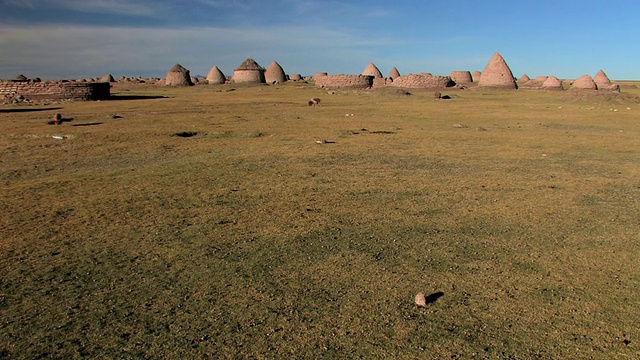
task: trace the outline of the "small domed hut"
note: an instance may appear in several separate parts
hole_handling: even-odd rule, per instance
[[[232,77],[230,82],[237,83],[266,83],[265,74],[265,69],[252,59],[248,58],[235,69]]]

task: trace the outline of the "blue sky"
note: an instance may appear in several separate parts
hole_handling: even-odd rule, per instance
[[[482,70],[495,51],[500,52],[516,76],[554,75],[561,78],[575,78],[585,74],[593,76],[602,68],[611,79],[640,79],[640,0],[459,0],[397,1],[245,0],[0,0],[0,78],[12,78],[19,74],[47,79],[95,77],[110,73],[116,76],[164,76],[174,63],[179,63],[195,74],[206,75],[215,64],[227,75],[248,57],[265,67],[275,60],[289,73],[313,74],[318,72],[358,74],[373,61],[385,76],[395,66],[401,74],[427,72],[438,75],[447,75],[453,70]]]

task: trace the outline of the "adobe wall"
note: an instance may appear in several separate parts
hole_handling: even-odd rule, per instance
[[[39,82],[29,81],[8,81],[0,80],[0,99],[5,103],[28,101],[73,101],[96,100],[110,99],[110,83],[85,83],[54,81]]]
[[[388,83],[392,81],[392,79],[389,79],[381,77],[377,77],[373,79],[373,86],[374,88],[378,88],[386,86]]]
[[[316,86],[321,87],[327,88],[346,89],[367,89],[373,87],[373,76],[356,75],[342,74],[334,75],[315,76],[314,78]]]
[[[436,76],[428,74],[410,74],[402,76],[395,79],[387,85],[398,87],[409,88],[414,88],[433,89],[449,87],[454,86],[455,84],[450,77],[442,76]]]
[[[261,70],[234,70],[233,77],[232,75],[231,82],[234,83],[265,83],[266,81],[265,76],[265,72]]]

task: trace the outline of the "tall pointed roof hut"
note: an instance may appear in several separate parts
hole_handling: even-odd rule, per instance
[[[287,81],[287,77],[282,67],[274,60],[265,71],[265,81],[268,83],[281,83]]]
[[[482,75],[478,85],[480,87],[496,89],[513,90],[517,90],[517,84],[511,70],[502,56],[497,51],[492,57],[482,72]]]
[[[577,79],[573,82],[572,89],[593,90],[597,90],[597,86],[595,82],[593,80],[590,75],[583,75]]]
[[[601,68],[595,76],[593,79],[599,88],[604,87],[608,87],[611,83],[610,79],[608,77]]]
[[[234,71],[231,81],[235,83],[265,83],[265,69],[260,66],[260,65],[251,58],[247,58],[244,62],[239,65]]]
[[[381,78],[383,77],[381,72],[380,71],[373,62],[372,62],[367,65],[367,67],[363,70],[362,75],[369,76],[374,76],[374,78]]]
[[[185,68],[179,64],[175,64],[167,73],[165,81],[165,85],[178,86],[192,86],[194,85],[191,80],[190,71]]]
[[[226,78],[223,72],[216,66],[214,66],[209,72],[206,78],[209,84],[224,84],[226,79]]]
[[[401,76],[399,72],[396,67],[393,67],[390,72],[389,71],[388,77],[392,79],[395,79]]]
[[[618,92],[620,91],[620,87],[616,84],[612,84],[608,77],[604,72],[605,71],[601,70],[595,75],[594,79],[595,83],[596,83],[599,90],[606,90]]]

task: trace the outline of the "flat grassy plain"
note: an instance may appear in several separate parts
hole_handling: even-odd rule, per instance
[[[392,90],[328,92],[300,82],[269,86],[225,85],[184,88],[115,85],[111,101],[0,107],[0,358],[150,358],[281,359],[285,358],[518,359],[631,359],[640,357],[640,114],[639,90],[629,81],[620,96],[577,95],[569,92],[450,90],[451,100],[437,100],[427,91],[404,96]],[[423,291],[431,302],[418,308],[413,297]],[[67,120],[58,126],[47,123],[57,111]],[[310,97],[321,97],[322,106],[306,106]]]

